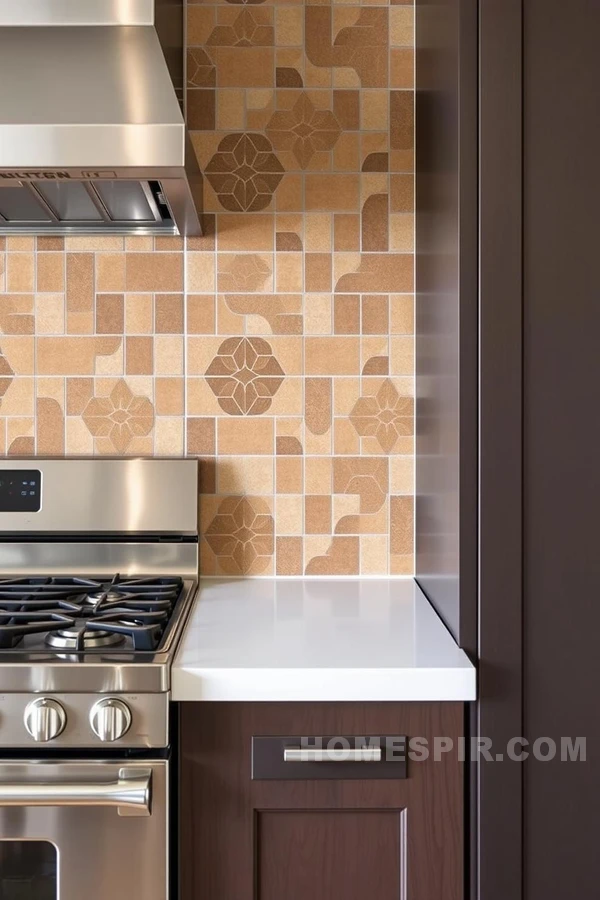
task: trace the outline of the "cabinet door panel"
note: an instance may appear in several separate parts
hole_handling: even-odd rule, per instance
[[[256,824],[257,900],[333,900],[362,900],[366,897],[375,897],[379,900],[405,900],[404,877],[405,811],[391,810],[351,810],[258,811]]]
[[[464,705],[449,703],[392,704],[388,703],[256,703],[187,703],[181,708],[181,900],[363,900],[364,896],[385,900],[463,900],[463,772],[455,750],[434,760],[435,737],[451,738],[455,747],[463,728]],[[252,744],[255,737],[283,737],[287,735],[323,736],[332,735],[403,735],[424,738],[433,752],[425,762],[409,760],[403,778],[252,780]],[[374,763],[355,763],[367,769]]]

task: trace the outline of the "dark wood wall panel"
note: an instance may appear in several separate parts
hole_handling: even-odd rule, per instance
[[[528,0],[524,5],[525,141],[525,354],[525,704],[527,737],[587,736],[587,763],[527,761],[525,768],[525,900],[558,900],[573,896],[587,900],[599,895],[598,815],[600,726],[595,694],[600,681],[598,638],[600,634],[600,566],[598,512],[600,505],[600,468],[598,448],[598,410],[600,395],[600,294],[599,290],[600,120],[598,101],[600,80],[600,4],[594,0],[574,0],[566,7],[557,0]]]

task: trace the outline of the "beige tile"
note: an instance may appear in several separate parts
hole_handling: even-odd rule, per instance
[[[157,375],[183,375],[183,342],[184,340],[182,336],[161,335],[156,335],[154,339],[154,370]]]
[[[390,458],[390,489],[393,494],[412,494],[414,490],[414,460],[412,455],[406,456],[394,456]]]
[[[60,334],[64,333],[65,327],[65,298],[63,294],[37,294],[35,298],[35,308],[36,334]]]
[[[206,293],[214,292],[215,288],[215,262],[213,254],[197,253],[192,252],[187,254],[186,268],[186,291],[193,293]]]
[[[328,457],[307,457],[305,461],[305,491],[309,494],[330,494],[332,490],[332,460]]]
[[[276,521],[275,521],[277,533],[288,535],[298,535],[303,534],[303,497],[299,495],[288,495],[278,494],[276,498]]]
[[[188,294],[186,298],[187,314],[187,334],[215,334],[215,298],[213,294]]]
[[[387,536],[373,535],[363,535],[360,539],[360,575],[386,575],[388,572],[388,541]]]
[[[153,299],[151,294],[129,294],[125,296],[125,329],[127,334],[150,334],[153,330]]]
[[[251,457],[223,456],[219,458],[217,491],[224,494],[245,493],[268,494],[273,493],[274,488],[273,459],[269,457]]]
[[[184,453],[184,420],[180,417],[159,417],[155,418],[154,427],[154,455],[171,457],[176,456],[182,456]]]

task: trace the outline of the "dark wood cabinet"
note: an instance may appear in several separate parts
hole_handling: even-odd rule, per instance
[[[181,900],[363,900],[366,896],[384,900],[463,900],[463,780],[457,740],[463,733],[463,705],[459,703],[357,704],[186,703],[181,706],[180,841]],[[430,758],[398,766],[405,778],[372,777],[376,763],[353,763],[366,768],[371,778],[344,777],[337,762],[318,763],[332,772],[330,778],[303,777],[292,764],[293,776],[280,779],[252,779],[252,748],[254,736],[399,736],[426,738]],[[455,749],[434,759],[435,738],[451,738]]]

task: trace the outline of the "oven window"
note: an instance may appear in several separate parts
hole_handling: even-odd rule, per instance
[[[56,847],[48,841],[14,841],[0,840],[0,897],[4,900],[58,900],[58,856]]]

